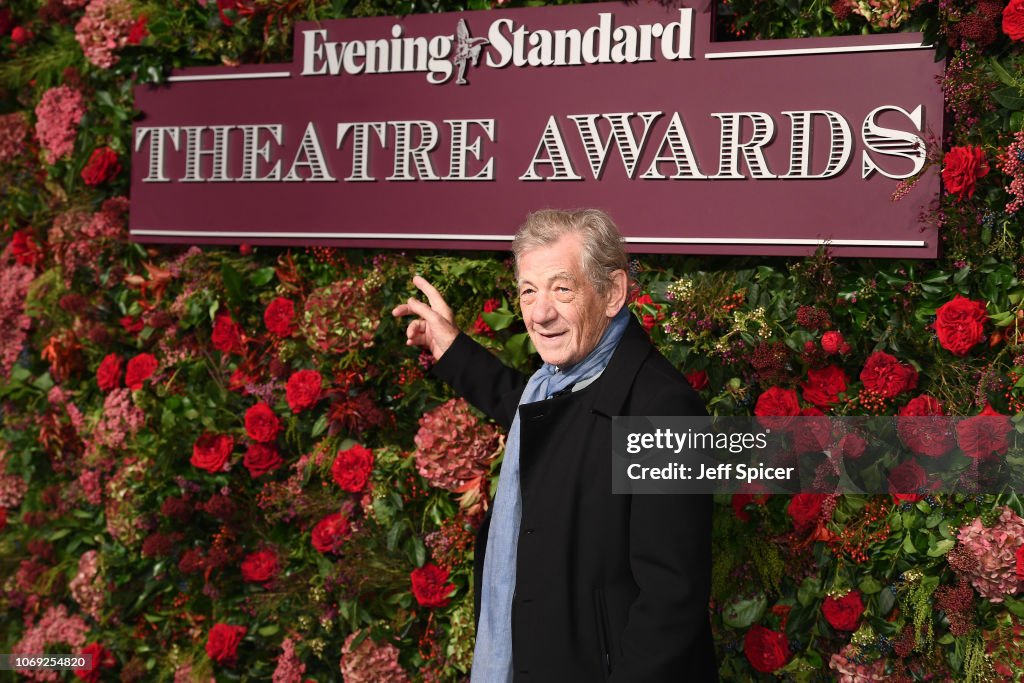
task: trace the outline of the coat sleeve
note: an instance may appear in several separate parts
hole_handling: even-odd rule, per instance
[[[706,682],[719,680],[711,635],[708,608],[711,574],[711,532],[713,499],[710,495],[672,494],[633,495],[630,504],[630,566],[639,591],[629,610],[627,623],[622,636],[622,659],[613,669],[609,680],[613,683],[664,683],[686,680]],[[644,401],[650,408],[649,414],[707,415],[696,393],[685,386],[682,392],[657,392]]]
[[[489,351],[461,331],[451,346],[434,366],[430,372],[446,383],[473,405],[507,429],[511,427],[520,398],[528,380],[527,376],[505,365]]]

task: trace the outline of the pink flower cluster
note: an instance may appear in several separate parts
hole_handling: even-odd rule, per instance
[[[103,202],[100,211],[93,214],[77,211],[71,211],[57,216],[48,234],[47,240],[51,247],[56,261],[62,268],[66,283],[70,281],[76,271],[85,268],[95,268],[104,255],[109,255],[111,244],[127,240],[125,217],[128,209],[128,199],[124,197],[114,197]]]
[[[0,164],[8,163],[19,157],[25,151],[25,141],[29,132],[29,125],[23,113],[15,112],[0,116]]]
[[[85,613],[92,617],[96,622],[100,620],[103,605],[106,592],[102,580],[99,576],[99,567],[98,552],[94,550],[89,550],[80,557],[78,572],[69,584],[71,595]]]
[[[21,475],[14,475],[0,474],[0,507],[10,509],[17,508],[21,503],[27,491],[27,484]]]
[[[498,454],[500,441],[499,434],[494,427],[478,420],[470,411],[468,403],[463,399],[452,399],[423,415],[419,421],[420,427],[414,439],[417,449],[414,454],[417,470],[432,486],[452,491],[462,488],[466,484],[487,474],[492,460]]]
[[[134,435],[145,422],[145,413],[133,404],[131,390],[127,388],[120,388],[107,394],[104,404],[103,413],[93,432],[92,441],[88,450],[93,453],[98,449],[104,447],[115,451],[121,449],[129,437]]]
[[[113,51],[124,47],[128,42],[128,38],[134,24],[129,0],[91,0],[86,8],[84,15],[75,28],[76,39],[80,44],[87,59],[96,66],[106,69],[117,63],[118,58]]]
[[[360,636],[358,631],[349,635],[342,648],[340,667],[345,683],[378,683],[383,680],[392,683],[408,683],[408,675],[402,668],[398,661],[399,650],[389,642],[379,645],[367,636],[357,645],[353,646],[354,641]]]
[[[89,628],[85,621],[77,615],[69,616],[65,605],[58,605],[48,609],[37,624],[28,626],[25,631],[21,640],[11,648],[11,654],[38,654],[50,651],[65,652],[76,652],[84,646]],[[20,673],[31,680],[46,681],[59,681],[59,673],[53,670],[37,669],[21,671]],[[51,648],[61,643],[64,647]]]
[[[967,577],[979,594],[994,603],[1001,603],[1007,595],[1015,595],[1020,585],[1016,570],[1016,552],[1024,543],[1024,520],[1004,505],[994,525],[986,528],[980,517],[960,529],[957,536],[960,546],[978,561],[975,565],[963,568],[962,574]]]
[[[1000,170],[1012,180],[1006,190],[1013,198],[1005,207],[1006,213],[1013,213],[1024,207],[1024,131],[1015,133],[1014,142],[1009,145],[999,160]]]
[[[858,664],[853,661],[852,645],[846,645],[840,652],[832,655],[829,662],[829,668],[836,672],[836,683],[867,683],[888,680],[885,671],[885,663],[884,659],[877,660],[869,664]]]
[[[29,267],[15,264],[10,266],[0,265],[0,376],[7,379],[22,350],[31,322],[30,318],[24,313],[24,306],[29,287],[34,277],[33,270]]]
[[[306,668],[295,652],[295,643],[290,637],[286,637],[281,644],[282,649],[282,653],[278,656],[276,668],[272,677],[272,683],[302,683]]]
[[[79,123],[86,110],[83,96],[80,92],[62,84],[45,92],[35,109],[36,119],[36,136],[46,152],[47,162],[53,163],[62,158],[68,157],[73,150]]]

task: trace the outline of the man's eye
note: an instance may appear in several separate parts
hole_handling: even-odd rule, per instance
[[[575,294],[573,290],[567,287],[555,287],[555,297],[560,301],[564,302],[571,301],[574,297]]]

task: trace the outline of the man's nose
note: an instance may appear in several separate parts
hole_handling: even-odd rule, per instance
[[[552,299],[547,293],[540,292],[530,310],[530,316],[533,323],[538,324],[543,324],[551,321],[557,317],[557,312]]]

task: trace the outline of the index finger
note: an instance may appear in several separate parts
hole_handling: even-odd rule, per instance
[[[422,276],[416,275],[411,282],[425,295],[432,309],[444,314],[448,313],[450,309],[442,296],[436,288]]]

